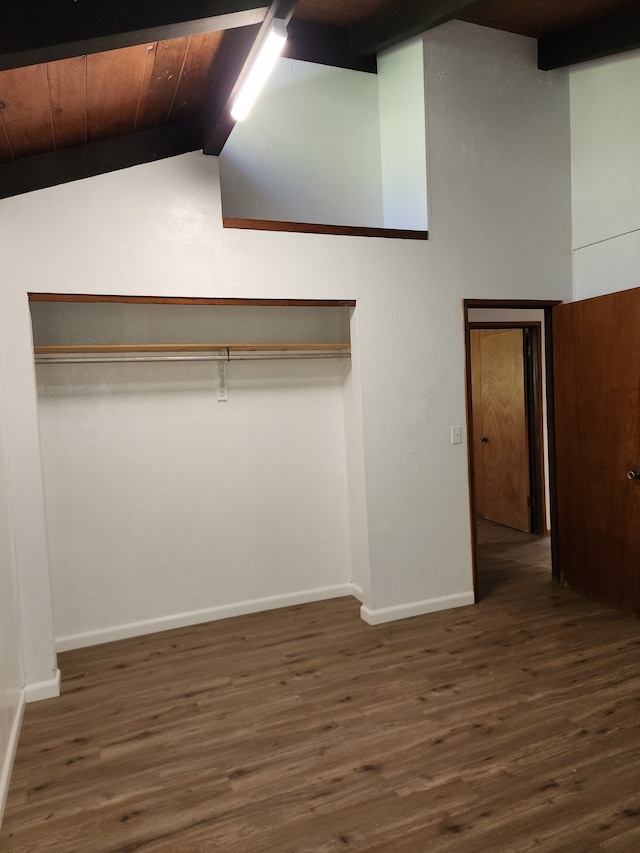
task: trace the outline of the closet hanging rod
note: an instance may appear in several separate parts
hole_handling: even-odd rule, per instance
[[[35,359],[36,364],[79,364],[138,363],[167,362],[203,362],[212,361],[217,362],[240,361],[330,359],[351,359],[351,353],[343,350],[339,351],[294,352],[246,353],[225,353],[190,355],[134,355],[94,356],[64,355],[54,356],[36,354]]]

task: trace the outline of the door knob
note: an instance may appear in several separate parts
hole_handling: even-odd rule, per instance
[[[630,480],[635,480],[640,481],[640,470],[638,469],[634,469],[627,472],[627,478]]]
[[[483,436],[480,440],[481,443],[487,443],[489,442],[489,438],[485,436]],[[640,477],[640,472],[639,475]]]

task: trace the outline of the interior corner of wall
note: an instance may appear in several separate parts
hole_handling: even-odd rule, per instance
[[[60,670],[56,668],[51,679],[39,682],[29,683],[25,685],[24,693],[26,702],[30,703],[60,696],[61,686],[61,674]]]

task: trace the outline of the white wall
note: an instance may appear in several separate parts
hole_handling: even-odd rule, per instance
[[[331,361],[233,362],[227,366],[228,402],[217,402],[217,368],[210,363],[39,366],[38,371],[42,446],[57,646],[60,650],[171,627],[350,592],[342,384],[345,364]]]
[[[424,42],[422,38],[416,38],[384,52],[378,56],[378,91],[380,122],[381,167],[384,221],[384,226],[388,228],[423,230],[428,229],[427,192],[426,110],[424,70]]]
[[[22,231],[24,243],[29,244],[27,225],[14,221],[10,227],[4,216],[4,207],[0,207],[0,232],[3,242],[0,253],[0,280],[3,286],[0,301],[0,368],[4,373],[4,429],[7,452],[12,511],[13,538],[17,572],[23,662],[27,701],[54,696],[59,693],[59,680],[53,643],[53,623],[45,515],[37,417],[37,400],[34,394],[34,372],[30,320],[26,286],[14,269],[15,257],[10,257],[11,234],[14,229]],[[24,259],[28,254],[20,249]],[[27,252],[35,255],[33,247]]]
[[[15,561],[8,459],[3,423],[5,415],[2,372],[0,370],[0,823],[2,818],[8,787],[11,765],[16,747],[23,705],[23,687],[24,681],[19,619],[18,592]]]
[[[358,518],[357,529],[366,532],[368,564],[352,568],[353,578],[363,578],[364,615],[372,622],[472,601],[466,447],[450,445],[450,425],[465,423],[463,297],[568,299],[571,287],[568,86],[564,72],[537,72],[535,41],[454,21],[425,36],[431,213],[429,242],[222,230],[217,160],[191,154],[0,201],[2,283],[0,322],[0,360],[14,417],[11,480],[26,498],[16,503],[16,529],[32,526],[41,538],[45,529],[39,509],[40,467],[31,340],[25,295],[28,290],[165,295],[357,299],[354,373],[359,375],[362,425],[362,495],[366,501],[366,525]],[[23,618],[43,661],[51,651],[46,601],[29,596]],[[20,572],[49,584],[45,563],[19,560]]]
[[[494,297],[513,298],[521,295],[560,298],[566,293],[571,233],[569,99],[567,71],[538,72],[536,40],[454,21],[427,34],[425,38],[429,173],[430,177],[429,208],[430,238],[446,245],[450,274],[461,278],[466,296],[486,296],[489,289]]]
[[[418,38],[386,51],[378,57],[378,75],[281,59],[248,119],[236,125],[219,158],[224,216],[344,225],[427,230],[427,175],[423,39]],[[296,124],[295,133],[290,133],[292,116]]]
[[[355,226],[382,227],[383,223],[377,78],[375,74],[352,71],[289,59],[280,59],[249,117],[235,126],[220,156],[220,173],[224,216]]]
[[[572,67],[570,75],[571,112],[573,237],[574,259],[575,299],[583,299],[640,285],[640,156],[638,150],[638,139],[640,135],[640,50]]]

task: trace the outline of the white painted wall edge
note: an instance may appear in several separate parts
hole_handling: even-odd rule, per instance
[[[154,619],[114,626],[108,628],[56,638],[56,651],[60,652],[144,635],[252,613],[347,596],[358,597],[358,592],[363,592],[350,583],[318,588],[233,603],[216,607],[170,615]]]
[[[392,621],[418,616],[443,610],[475,604],[474,592],[463,593],[389,607],[371,610],[363,605],[360,610],[362,619],[370,625],[377,625]]]
[[[17,748],[22,722],[24,712],[25,700],[24,689],[20,695],[19,701],[16,709],[4,761],[0,773],[0,825],[1,827],[7,798],[13,765]]]
[[[57,668],[55,677],[50,680],[26,684],[24,691],[26,703],[30,703],[60,696],[61,674]]]

